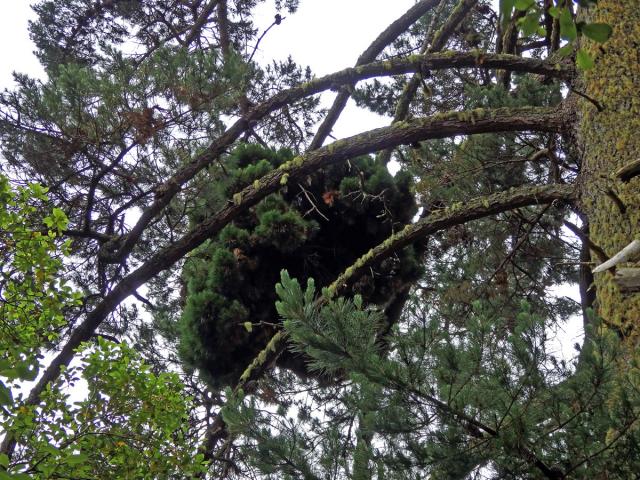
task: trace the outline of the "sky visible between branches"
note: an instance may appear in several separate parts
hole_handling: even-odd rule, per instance
[[[254,57],[256,61],[265,64],[275,60],[284,60],[290,55],[296,63],[303,67],[309,66],[313,74],[320,76],[354,65],[358,57],[377,36],[385,28],[414,4],[415,0],[301,0],[299,10],[293,15],[282,12],[284,19],[281,24],[271,29],[261,42]],[[30,76],[44,78],[44,72],[33,54],[34,46],[28,35],[28,21],[36,17],[30,6],[31,0],[3,0],[0,4],[0,43],[2,51],[0,58],[0,89],[13,87],[12,72],[26,73]],[[332,131],[333,137],[343,138],[363,131],[389,125],[389,119],[358,108],[352,99]],[[560,330],[551,348],[567,360],[575,354],[574,343],[582,343],[582,318],[576,317]],[[255,22],[260,34],[272,24],[276,10],[273,1],[268,0],[257,8]],[[556,295],[566,295],[578,300],[577,286],[558,288]],[[335,94],[330,92],[322,95],[322,105],[329,108]]]

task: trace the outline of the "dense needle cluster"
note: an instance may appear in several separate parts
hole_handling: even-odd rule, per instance
[[[326,286],[359,257],[384,240],[399,227],[410,221],[416,210],[411,176],[403,172],[393,177],[386,168],[369,157],[361,157],[309,176],[302,182],[292,182],[277,194],[269,196],[194,252],[186,262],[183,275],[186,286],[185,307],[180,322],[180,353],[186,364],[199,369],[210,384],[217,385],[234,384],[244,369],[280,327],[275,307],[275,285],[283,268],[299,279],[314,278],[320,286]],[[224,199],[290,159],[293,155],[287,150],[273,151],[254,145],[244,145],[235,149],[225,161],[226,174],[219,168],[210,169],[211,181],[203,192],[193,220],[196,224],[219,209]],[[396,322],[397,303],[406,300],[402,293],[407,285],[416,280],[421,272],[416,247],[409,247],[394,256],[384,260],[353,284],[351,291],[362,295],[366,303],[388,309],[388,324]],[[305,358],[284,353],[278,364],[300,373],[306,373]]]

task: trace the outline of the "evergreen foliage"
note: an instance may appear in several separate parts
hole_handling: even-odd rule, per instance
[[[472,304],[479,301],[503,320],[505,329],[513,330],[513,320],[520,310],[520,301],[525,300],[538,315],[546,317],[550,323],[562,323],[580,312],[580,306],[569,298],[552,296],[547,293],[550,286],[577,282],[577,272],[574,267],[562,263],[575,258],[578,247],[565,239],[562,229],[568,210],[565,205],[530,207],[503,215],[497,219],[489,218],[454,228],[434,237],[430,245],[434,260],[423,283],[430,288],[421,292],[416,300],[418,309],[440,317],[445,328],[454,325],[461,327],[473,310]],[[564,181],[554,158],[530,161],[532,157],[554,143],[553,136],[537,135],[485,134],[471,137],[457,144],[453,142],[423,143],[418,150],[407,153],[410,163],[421,173],[416,189],[427,209],[436,209],[454,202],[505,189],[528,182]],[[560,100],[559,84],[543,85],[525,76],[514,75],[512,92],[508,92],[500,86],[475,86],[465,88],[465,108],[488,108],[500,106],[551,105]],[[573,173],[569,166],[564,173],[566,180],[572,179]]]
[[[229,385],[237,381],[245,368],[280,327],[274,305],[276,298],[273,286],[278,281],[278,272],[283,268],[302,278],[314,277],[320,286],[326,286],[359,257],[410,220],[416,211],[413,197],[411,175],[401,172],[393,178],[384,166],[367,157],[354,158],[347,164],[329,168],[321,173],[308,176],[305,182],[287,184],[285,190],[267,197],[247,213],[224,228],[216,238],[211,239],[194,252],[186,262],[183,274],[186,290],[183,313],[180,322],[180,354],[188,366],[198,368],[211,385]],[[271,170],[292,159],[291,152],[268,150],[256,145],[245,145],[235,149],[224,162],[225,170],[213,167],[191,219],[197,224],[219,209],[232,194],[255,181]],[[420,272],[418,248],[408,247],[395,257],[384,260],[370,274],[362,276],[353,286],[352,291],[361,294],[366,303],[386,308],[404,300],[397,294],[418,278]],[[305,374],[304,361],[286,353],[279,360],[280,365]],[[390,311],[385,325],[380,328],[386,332],[396,319]]]
[[[640,469],[640,369],[638,351],[640,294],[619,288],[620,272],[640,271],[634,258],[617,270],[592,273],[593,268],[639,237],[640,205],[637,182],[640,118],[639,12],[635,0],[419,0],[377,36],[352,67],[320,78],[288,57],[261,64],[256,53],[270,53],[262,41],[285,21],[296,22],[297,0],[38,0],[30,29],[46,78],[15,74],[16,87],[0,93],[0,168],[10,178],[0,177],[0,479],[98,478],[415,479],[633,478]],[[350,97],[362,107],[390,117],[390,126],[328,141]],[[579,335],[559,353],[555,333],[581,313],[585,336]],[[580,302],[558,295],[561,287],[580,286]],[[271,8],[272,24],[259,30],[254,16]],[[322,111],[318,95],[338,91],[332,107]],[[394,177],[386,170],[391,159],[400,169]]]
[[[224,415],[232,430],[237,428],[250,439],[242,451],[251,465],[274,479],[279,473],[287,478],[411,478],[465,478],[482,465],[487,473],[496,478],[560,478],[559,472],[566,472],[572,478],[587,478],[592,471],[608,471],[617,478],[631,478],[638,465],[637,447],[640,438],[632,426],[637,416],[634,406],[640,401],[633,374],[619,375],[621,340],[594,318],[589,341],[585,342],[579,370],[557,362],[545,343],[546,322],[524,302],[512,319],[513,331],[503,336],[500,320],[477,301],[463,328],[453,333],[442,328],[440,320],[415,316],[381,346],[376,334],[381,317],[378,311],[365,308],[360,298],[331,298],[326,291],[320,297],[311,279],[304,290],[283,271],[278,291],[278,311],[293,342],[293,348],[309,356],[311,369],[348,372],[348,380],[340,390],[318,394],[316,400],[332,406],[317,412],[304,411],[304,402],[280,405],[277,417],[240,394],[227,404]],[[353,453],[349,460],[341,455],[346,449]],[[261,424],[271,428],[254,428]]]

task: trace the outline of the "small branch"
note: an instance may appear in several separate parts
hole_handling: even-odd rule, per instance
[[[605,195],[612,200],[612,201],[616,206],[620,212],[621,215],[625,215],[627,210],[626,206],[620,197],[616,194],[614,190],[610,189],[606,190]]]
[[[155,311],[157,309],[156,308],[149,300],[142,296],[136,291],[135,290],[132,294],[136,299],[148,307],[151,311]]]
[[[516,48],[518,36],[518,31],[517,23],[519,19],[525,16],[525,11],[516,10],[509,22],[504,33],[499,40],[499,49],[500,53],[504,53],[511,54],[516,52]],[[503,70],[498,73],[498,83],[503,85],[506,90],[509,90],[511,81],[511,71]]]
[[[614,256],[597,267],[591,273],[600,273],[610,269],[623,262],[631,261],[640,256],[640,240],[635,239]]]
[[[459,0],[458,4],[454,7],[449,16],[443,25],[434,35],[432,44],[428,51],[431,52],[436,52],[442,50],[451,36],[463,21],[472,8],[478,3],[478,0]]]
[[[280,25],[281,23],[286,17],[281,17],[280,15],[276,15],[273,23],[267,28],[265,30],[258,39],[249,58],[247,62],[250,63],[252,60],[260,44],[263,39],[272,28],[277,25]]]
[[[227,4],[226,0],[218,0],[216,9],[217,13],[217,17],[220,40],[220,48],[226,62],[231,52],[231,46],[227,14]]]
[[[541,48],[547,46],[548,44],[547,40],[541,40],[537,41],[534,41],[527,44],[519,45],[516,46],[516,51],[521,54],[522,53],[530,50],[535,49]]]
[[[95,239],[100,243],[104,243],[113,240],[112,236],[99,232],[88,231],[82,230],[83,231],[75,230],[63,230],[62,234],[71,237],[84,238]]]
[[[487,282],[491,282],[494,278],[515,255],[529,237],[533,230],[540,220],[550,207],[551,203],[543,208],[536,217],[530,224],[528,229],[505,258],[501,262]]]
[[[314,210],[323,218],[327,221],[330,221],[328,217],[327,217],[319,210],[310,196],[308,191],[301,185],[303,184],[298,183],[298,185],[302,191],[308,201],[311,205],[311,209],[306,213],[308,213]]]
[[[462,0],[451,13],[449,17],[438,31],[434,32],[436,20],[445,6],[446,2],[442,0],[437,9],[427,32],[425,40],[421,50],[421,54],[438,52],[444,48],[446,42],[474,5],[477,4],[477,0]],[[422,71],[414,74],[404,88],[395,108],[393,123],[404,120],[408,117],[409,107],[420,85],[424,80]],[[392,149],[386,149],[378,154],[378,159],[381,163],[388,164],[392,154]]]
[[[201,13],[197,19],[194,23],[191,29],[184,40],[184,45],[189,46],[192,42],[200,33],[202,29],[208,20],[215,7],[219,0],[210,0],[208,4],[204,7]]]
[[[577,236],[582,242],[587,244],[590,250],[594,252],[598,257],[601,262],[606,262],[609,258],[602,248],[595,244],[578,226],[567,220],[562,223]]]
[[[629,182],[633,178],[640,175],[640,158],[624,166],[615,172],[615,177],[621,181],[625,183]]]
[[[120,344],[121,342],[119,339],[114,336],[107,334],[101,333],[97,333],[92,336],[92,338],[93,338],[99,339],[97,338],[102,338],[113,343]]]
[[[603,112],[604,108],[600,102],[584,93],[579,91],[574,88],[570,88],[571,91],[581,97],[585,99],[591,103],[595,106],[598,112]]]

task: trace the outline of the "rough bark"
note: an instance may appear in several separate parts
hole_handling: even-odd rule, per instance
[[[615,277],[615,282],[620,290],[624,294],[634,294],[640,292],[640,268],[621,268],[616,270]]]
[[[613,35],[602,47],[587,40],[583,45],[595,59],[595,68],[582,73],[580,88],[588,97],[596,99],[602,106],[601,112],[590,102],[579,98],[577,110],[577,137],[583,161],[583,175],[581,181],[581,205],[589,220],[591,241],[603,249],[610,258],[636,238],[640,232],[640,177],[625,178],[627,183],[615,178],[616,172],[635,161],[640,148],[640,66],[637,47],[640,42],[640,11],[637,0],[600,0],[594,8],[588,10],[588,21],[607,23],[613,27]],[[612,325],[629,335],[628,346],[636,345],[640,327],[640,294],[625,295],[616,284],[613,271],[605,271],[595,274],[597,312],[606,324]]]

